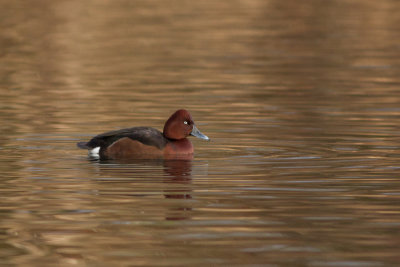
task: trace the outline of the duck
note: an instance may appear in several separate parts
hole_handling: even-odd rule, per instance
[[[179,109],[172,114],[164,124],[163,132],[151,127],[134,127],[105,132],[95,136],[90,140],[86,142],[78,142],[77,146],[82,149],[87,149],[90,156],[102,159],[131,159],[162,158],[173,159],[180,158],[189,159],[193,158],[194,148],[192,142],[186,137],[192,136],[209,141],[209,137],[200,132],[195,123],[190,113],[185,109]]]

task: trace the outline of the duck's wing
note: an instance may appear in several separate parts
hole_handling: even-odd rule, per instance
[[[153,128],[149,127],[132,127],[134,128],[129,128],[112,131],[106,132],[98,135],[94,137],[88,142],[81,142],[77,144],[79,148],[92,149],[98,147],[102,149],[106,148],[118,140],[125,137],[138,141],[146,145],[154,146],[162,150],[168,141],[161,132]]]

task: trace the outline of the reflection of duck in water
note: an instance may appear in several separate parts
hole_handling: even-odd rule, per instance
[[[168,176],[163,180],[166,185],[164,191],[164,197],[167,199],[180,199],[181,201],[176,202],[173,208],[170,208],[165,216],[165,220],[186,220],[190,218],[190,212],[192,209],[190,203],[184,199],[192,199],[191,193],[192,191],[191,187],[192,173],[192,164],[191,160],[164,160],[164,171]]]
[[[164,181],[166,183],[181,184],[179,185],[186,184],[191,184],[191,178],[192,166],[191,161],[187,160],[164,160],[164,172],[169,175]],[[165,195],[164,193],[165,198],[172,198],[179,199],[188,198],[192,198],[189,192],[191,192],[191,189],[186,189],[184,187],[178,190],[176,189],[164,189]]]
[[[107,191],[110,189],[109,184],[109,177],[117,177],[112,189],[117,191],[120,187],[126,197],[139,199],[150,196],[153,198],[156,194],[165,199],[159,198],[155,203],[162,201],[163,205],[155,204],[149,204],[151,209],[151,205],[157,205],[157,209],[161,209],[161,216],[164,216],[165,220],[185,220],[190,218],[192,207],[191,197],[192,187],[192,160],[181,160],[153,159],[148,160],[138,159],[108,160],[96,160],[90,159],[93,163],[101,176],[107,177],[104,184],[100,178],[97,182],[105,185],[96,189],[101,193],[102,190]]]
[[[135,179],[136,182],[141,183],[145,183],[149,182],[154,183],[159,181],[162,185],[162,191],[165,198],[177,198],[175,199],[191,198],[189,192],[193,191],[190,187],[192,176],[192,160],[177,160],[155,159],[146,160],[140,159],[107,160],[98,160],[89,159],[97,166],[97,170],[103,175],[110,177],[124,178],[127,182],[129,178]],[[135,193],[131,196],[143,196],[145,195]],[[132,187],[132,192],[136,192],[135,187]],[[130,182],[129,185],[133,185]]]
[[[188,138],[189,134],[202,139],[209,140],[209,138],[201,133],[195,125],[192,117],[187,110],[182,109],[175,112],[166,122],[162,133],[154,128],[146,127],[136,127],[107,132],[94,137],[88,142],[78,142],[78,147],[85,149],[89,149],[91,155],[96,154],[103,159],[118,159],[135,158],[139,159],[156,158],[161,158],[172,159],[176,158],[183,159],[192,159],[194,150],[192,144]]]

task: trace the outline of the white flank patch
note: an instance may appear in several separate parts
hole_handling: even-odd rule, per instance
[[[88,156],[95,157],[99,157],[99,155],[100,147],[95,147],[97,148],[90,149],[88,154],[90,155]]]

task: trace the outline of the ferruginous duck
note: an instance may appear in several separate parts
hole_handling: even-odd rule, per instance
[[[192,143],[187,137],[191,135],[202,139],[209,140],[207,136],[201,133],[196,126],[190,113],[184,109],[180,109],[171,115],[165,124],[162,132],[150,127],[135,127],[106,132],[93,137],[90,141],[77,143],[78,147],[89,150],[89,155],[100,157],[102,159],[134,159],[157,158],[189,158],[193,157],[194,149]]]

